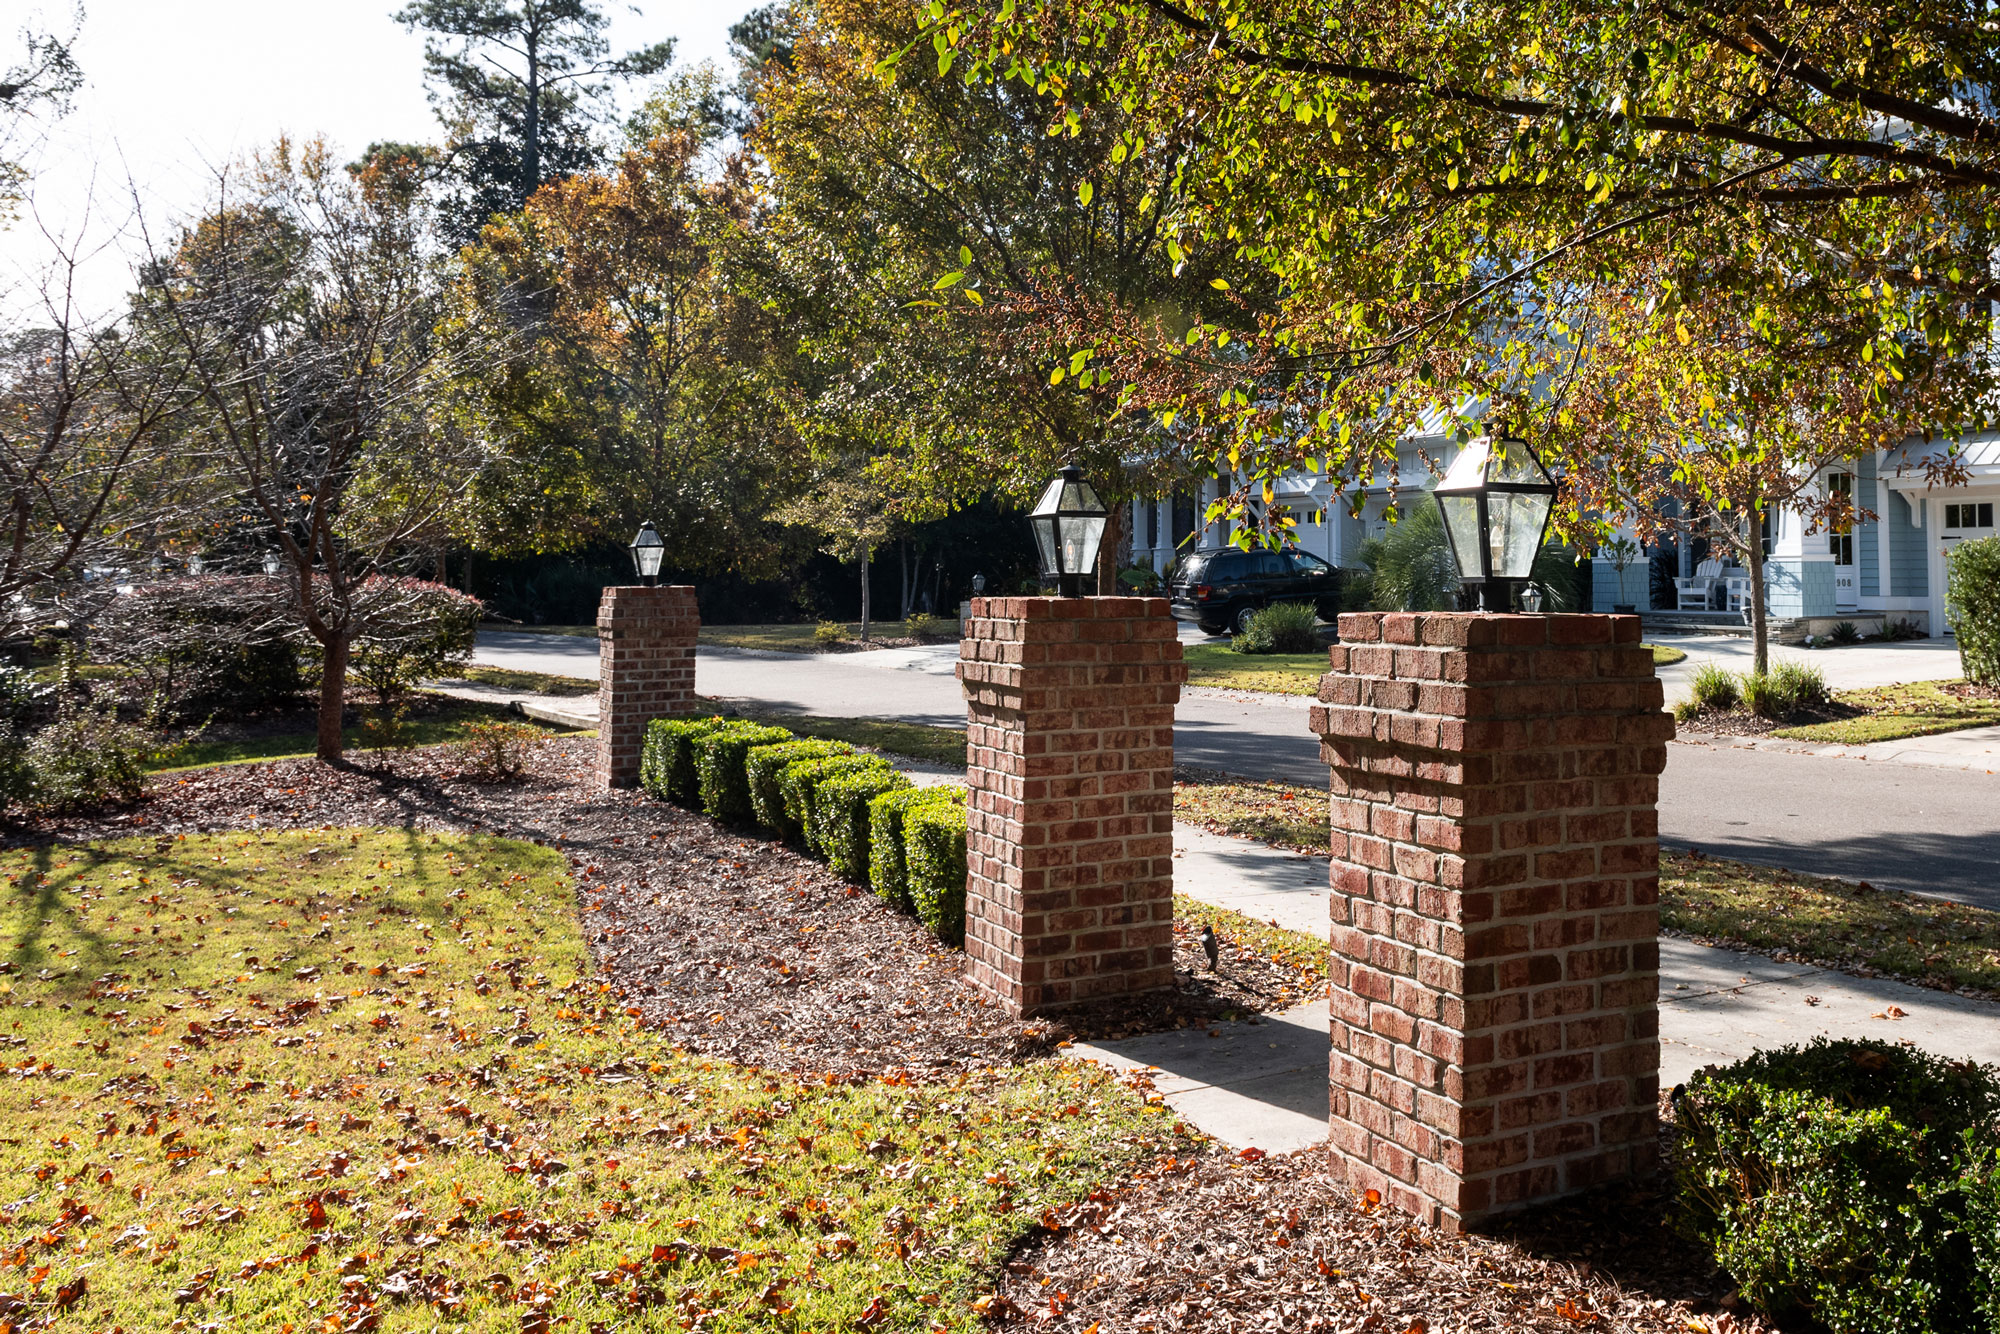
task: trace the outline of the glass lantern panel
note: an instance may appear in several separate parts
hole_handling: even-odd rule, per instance
[[[1061,508],[1065,511],[1103,512],[1104,507],[1094,489],[1086,480],[1064,484],[1061,499]]]
[[[1064,481],[1059,476],[1049,483],[1031,512],[1032,516],[1053,515],[1062,505],[1064,497]]]
[[[1540,485],[1553,485],[1553,481],[1525,443],[1517,440],[1503,443],[1504,455],[1497,457],[1488,478],[1495,482]]]
[[[1050,516],[1033,518],[1030,525],[1036,541],[1042,574],[1046,577],[1053,578],[1061,572],[1055,538],[1056,519]]]
[[[663,562],[664,546],[646,545],[633,548],[640,577],[654,577],[658,575]]]
[[[1464,491],[1478,488],[1485,483],[1487,462],[1490,456],[1490,441],[1483,437],[1469,442],[1460,450],[1436,488],[1440,492]]]
[[[1480,543],[1477,500],[1473,495],[1439,495],[1437,499],[1443,514],[1446,530],[1460,578],[1477,579],[1485,577],[1479,562]]]
[[[1496,493],[1488,497],[1493,576],[1501,578],[1524,579],[1530,575],[1552,504],[1550,496],[1528,493]]]
[[[1090,571],[1095,565],[1105,525],[1105,518],[1102,514],[1086,516],[1065,516],[1059,520],[1061,541],[1062,573],[1079,574]]]

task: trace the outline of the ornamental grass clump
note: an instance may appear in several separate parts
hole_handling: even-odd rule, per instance
[[[1878,1041],[1819,1040],[1808,1046],[1762,1052],[1726,1068],[1697,1073],[1674,1097],[1682,1137],[1678,1164],[1686,1228],[1709,1247],[1752,1306],[1783,1322],[1813,1322],[1834,1334],[1938,1334],[1962,1330],[2000,1330],[2000,1204],[1994,1200],[1995,1156],[2000,1153],[2000,1070]]]
[[[793,740],[792,734],[783,728],[735,721],[702,736],[695,742],[696,764],[702,809],[711,817],[726,824],[745,825],[753,819],[746,770],[747,753],[754,747]]]
[[[1691,697],[1701,709],[1727,713],[1737,707],[1742,698],[1741,679],[1734,673],[1713,663],[1703,663],[1695,672],[1691,681]]]
[[[648,726],[641,752],[640,780],[643,790],[657,799],[672,801],[685,806],[697,806],[701,799],[695,745],[701,739],[729,725],[729,721],[718,715],[702,719],[655,719]]]
[[[1310,653],[1318,646],[1318,623],[1316,608],[1310,603],[1277,603],[1254,612],[1245,630],[1233,636],[1230,642],[1231,651],[1248,654],[1289,653]]]
[[[1958,642],[1964,678],[1975,683],[2000,686],[2000,536],[1960,542],[1950,553],[1947,564],[1947,614]]]
[[[814,822],[809,841],[824,855],[832,869],[844,878],[857,883],[866,883],[869,877],[872,829],[869,803],[879,796],[911,787],[910,779],[888,767],[837,773],[823,778],[818,784],[812,800]]]
[[[786,817],[782,778],[787,765],[797,761],[853,755],[856,748],[845,742],[821,739],[798,739],[771,745],[758,746],[747,754],[746,769],[753,815],[758,824],[788,839],[799,839],[804,832]]]

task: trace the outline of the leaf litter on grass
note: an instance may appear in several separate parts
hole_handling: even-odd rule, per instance
[[[950,1079],[790,1077],[698,1058],[638,1021],[627,998],[592,967],[558,852],[493,837],[331,830],[45,846],[0,855],[6,902],[4,1168],[16,1183],[0,1213],[0,1274],[11,1328],[231,1328],[327,1330],[603,1328],[825,1329],[864,1320],[966,1327],[980,1279],[1035,1220],[1140,1163],[1192,1150],[1171,1119],[1094,1066],[1058,1063],[964,1072]]]

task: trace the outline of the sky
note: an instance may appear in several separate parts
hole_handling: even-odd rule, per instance
[[[287,133],[296,139],[322,135],[347,156],[376,140],[435,141],[438,133],[422,80],[422,38],[390,19],[401,0],[85,0],[81,34],[73,50],[87,80],[69,115],[49,126],[25,158],[32,173],[31,207],[0,236],[0,310],[19,317],[52,253],[46,233],[81,241],[88,256],[77,283],[84,305],[100,310],[114,306],[130,282],[135,197],[153,227],[198,208],[216,169]],[[674,37],[677,67],[706,60],[727,63],[727,30],[756,0],[650,0],[634,5],[605,4],[614,54]],[[64,0],[0,0],[0,67],[14,62],[21,24],[66,31],[70,23]]]

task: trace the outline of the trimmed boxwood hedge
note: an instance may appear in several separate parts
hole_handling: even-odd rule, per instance
[[[784,795],[785,819],[803,832],[806,847],[814,853],[826,855],[816,840],[817,829],[814,817],[818,789],[821,783],[833,777],[858,772],[893,772],[893,767],[879,755],[858,753],[850,755],[799,760],[785,766],[780,782]]]
[[[950,786],[928,786],[887,793],[869,802],[870,834],[869,882],[877,895],[901,911],[915,913],[910,897],[904,849],[904,823],[910,810],[925,804],[964,802],[964,789]]]
[[[869,879],[871,830],[870,802],[881,795],[911,787],[909,778],[891,769],[839,773],[821,779],[812,799],[814,825],[811,840],[838,874],[851,881],[864,883]]]
[[[1963,673],[1968,681],[2000,686],[2000,536],[1960,542],[1950,553],[1947,565],[1947,594],[1950,618],[1961,656]]]
[[[793,735],[783,728],[744,722],[734,722],[698,739],[695,746],[701,804],[704,811],[713,818],[728,824],[748,824],[752,817],[745,765],[748,753],[753,747],[789,741]]]
[[[846,742],[816,739],[797,739],[775,744],[758,746],[749,751],[746,760],[746,774],[753,816],[759,824],[788,838],[800,838],[803,832],[785,817],[782,778],[785,767],[795,761],[855,754],[854,747]]]
[[[904,850],[910,897],[918,917],[946,944],[962,947],[965,933],[965,901],[967,877],[967,809],[962,803],[938,802],[917,805],[904,814]]]
[[[642,747],[640,777],[641,786],[650,796],[692,806],[699,800],[699,782],[693,743],[729,724],[721,716],[699,719],[655,719],[649,724]]]
[[[1811,1320],[1835,1334],[1934,1334],[1963,1330],[2000,1330],[2000,1201],[1995,1201],[1996,1155],[2000,1155],[2000,1071],[1878,1041],[1823,1040],[1758,1054],[1727,1068],[1696,1074],[1675,1096],[1686,1226],[1712,1250],[1753,1306],[1781,1320]]]

